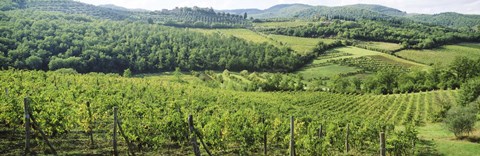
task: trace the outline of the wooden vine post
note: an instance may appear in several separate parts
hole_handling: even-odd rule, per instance
[[[323,134],[322,130],[323,132],[322,125],[320,125],[318,131],[318,137],[321,138],[322,138]]]
[[[195,156],[200,156],[200,152],[199,148],[195,134],[194,123],[193,124],[193,119],[192,115],[189,115],[188,120],[189,129],[191,138],[191,141],[193,148]]]
[[[44,140],[44,141],[49,147],[52,153],[52,154],[57,155],[57,153],[55,149],[54,149],[52,144],[49,142],[48,138],[41,128],[40,127],[38,123],[36,121],[34,117],[31,113],[30,111],[29,113],[30,119],[31,119],[33,124],[33,128],[40,132],[41,135]]]
[[[290,137],[291,135],[290,140],[290,156],[294,156],[296,155],[295,151],[295,147],[294,132],[294,118],[295,117],[291,116],[290,121]]]
[[[118,107],[116,105],[113,109],[114,113],[114,120],[113,135],[113,146],[114,150],[113,152],[115,153],[112,153],[116,156],[118,156],[117,143],[117,123],[118,125],[117,118],[117,111]]]
[[[209,156],[212,156],[211,152],[209,151],[208,147],[205,143],[202,138],[204,137],[198,132],[199,131],[194,128],[195,132],[195,134],[199,139],[202,145]]]
[[[129,152],[132,156],[135,156],[135,154],[133,150],[133,146],[126,135],[125,134],[122,128],[121,123],[118,119],[117,121],[118,128],[120,132],[120,133],[123,137],[124,138],[126,143],[127,143],[127,147]]]
[[[24,100],[25,121],[26,136],[25,149],[25,155],[28,155],[30,152],[30,129],[33,124],[33,128],[40,132],[41,135],[44,141],[49,147],[52,153],[52,154],[57,155],[57,153],[55,149],[54,149],[52,145],[49,141],[47,136],[46,135],[42,130],[39,125],[36,121],[34,117],[30,111],[30,108],[28,102],[28,97],[25,97]]]
[[[30,119],[28,103],[28,97],[25,97],[24,100],[25,123],[25,155],[29,154],[30,152]]]
[[[385,138],[385,134],[386,133],[382,132],[380,134],[380,156],[386,156]]]

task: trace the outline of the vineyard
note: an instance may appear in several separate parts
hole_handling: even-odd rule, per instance
[[[256,155],[263,152],[264,140],[270,154],[283,155],[288,154],[289,142],[289,116],[295,116],[295,144],[297,155],[317,155],[321,153],[335,155],[345,152],[345,140],[349,140],[350,154],[371,155],[379,151],[378,136],[381,131],[385,132],[387,137],[387,152],[393,155],[404,155],[414,151],[415,147],[411,143],[417,139],[415,130],[407,127],[421,125],[432,122],[441,110],[440,103],[452,103],[456,102],[457,91],[436,91],[411,94],[373,95],[336,94],[323,92],[242,92],[204,87],[199,80],[181,81],[156,77],[134,78],[126,78],[108,74],[90,74],[82,75],[53,72],[7,70],[0,72],[0,87],[6,89],[0,95],[0,122],[2,129],[0,148],[0,154],[15,155],[21,154],[23,146],[23,117],[24,98],[27,97],[33,116],[49,138],[59,154],[107,154],[112,152],[111,143],[113,128],[113,107],[118,106],[118,116],[125,135],[131,141],[128,143],[119,138],[120,153],[127,153],[127,144],[132,143],[135,153],[152,154],[185,155],[193,152],[189,143],[187,117],[191,114],[195,120],[194,125],[205,145],[215,155],[238,154]],[[38,133],[34,133],[33,151],[40,153],[48,153],[48,148],[41,140]],[[406,125],[406,129],[395,128],[395,125]],[[319,136],[318,129],[321,125],[324,131]],[[93,142],[87,137],[93,131]]]
[[[347,58],[343,59],[331,60],[328,62],[345,66],[357,67],[362,69],[366,71],[370,71],[373,72],[390,69],[398,71],[406,72],[410,70],[409,69],[403,66],[396,64],[385,62],[380,59],[378,59],[374,57],[370,57],[364,56],[365,57],[353,58]],[[380,57],[382,56],[378,56],[376,57]]]
[[[386,69],[395,69],[401,71],[408,71],[412,69],[424,69],[429,68],[428,66],[399,58],[391,55],[379,52],[355,47],[348,46],[346,47],[342,47],[329,50],[324,54],[319,56],[309,64],[305,66],[299,71],[296,73],[302,74],[306,80],[314,79],[321,77],[331,77],[336,75],[347,76],[360,75],[367,74],[378,71]]]

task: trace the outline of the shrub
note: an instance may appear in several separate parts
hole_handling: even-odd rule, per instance
[[[132,77],[132,73],[130,69],[129,68],[125,70],[124,69],[123,76],[124,77]]]
[[[476,116],[477,110],[473,105],[470,105],[465,107],[463,106],[457,106],[450,109],[447,113],[447,115],[445,119],[445,123],[448,129],[449,130],[454,133],[457,138],[461,137],[463,133],[464,134],[467,134],[473,131],[476,120]]]
[[[473,79],[463,84],[462,83],[461,89],[459,101],[459,103],[463,105],[467,105],[467,104],[475,101],[480,95],[480,76],[479,78]]]

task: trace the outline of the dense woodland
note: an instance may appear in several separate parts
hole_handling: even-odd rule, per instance
[[[3,54],[0,59],[3,68],[12,67],[22,69],[56,70],[62,68],[72,68],[80,72],[113,72],[120,73],[129,68],[134,72],[155,72],[170,71],[178,67],[184,70],[201,70],[205,69],[220,70],[227,69],[235,71],[245,70],[258,71],[287,71],[292,70],[301,65],[299,57],[291,50],[287,48],[278,48],[271,45],[254,43],[227,36],[222,36],[218,34],[208,35],[193,32],[186,29],[167,28],[163,26],[123,21],[118,22],[105,20],[101,21],[84,16],[70,15],[29,11],[11,11],[6,14],[2,13],[0,49]]]

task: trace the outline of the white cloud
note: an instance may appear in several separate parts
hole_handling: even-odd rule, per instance
[[[314,5],[337,6],[353,4],[376,4],[383,5],[412,13],[429,13],[452,12],[457,12],[471,14],[480,14],[480,0],[77,0],[83,2],[97,5],[102,4],[113,4],[124,7],[131,8],[141,8],[150,10],[171,9],[177,7],[191,6],[208,7],[212,7],[216,9],[230,9],[253,8],[257,8],[264,9],[277,4],[281,4],[300,3]]]

